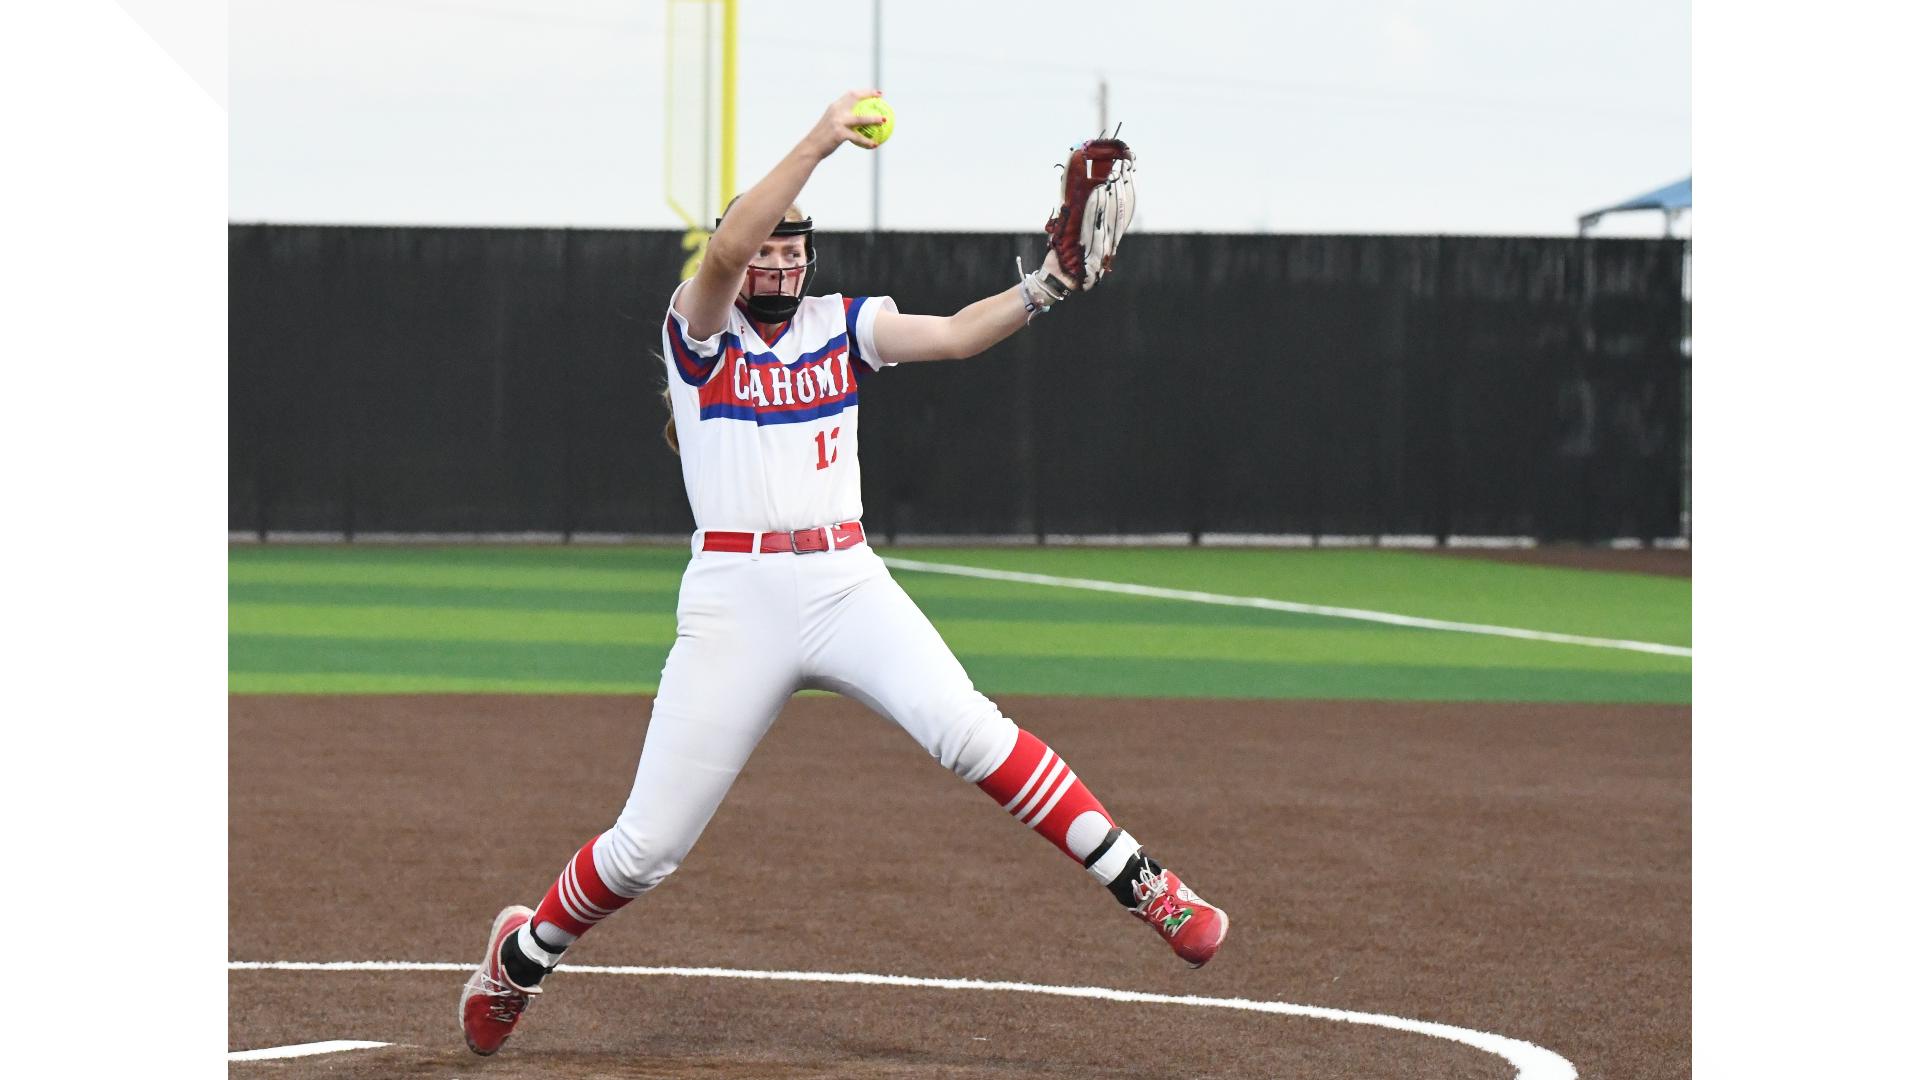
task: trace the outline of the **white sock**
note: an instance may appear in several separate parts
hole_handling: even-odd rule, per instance
[[[1086,868],[1102,885],[1111,885],[1125,869],[1131,860],[1141,849],[1141,844],[1123,829],[1112,845],[1092,864]]]
[[[534,921],[530,920],[517,931],[518,945],[523,954],[543,967],[550,969],[557,964],[568,943],[552,948],[543,943],[533,929]],[[559,931],[548,923],[544,928],[551,933],[564,935],[564,931]]]

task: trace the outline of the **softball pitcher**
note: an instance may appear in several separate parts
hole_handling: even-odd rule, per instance
[[[594,925],[661,883],[685,858],[784,703],[800,688],[825,689],[856,699],[898,724],[944,765],[1071,857],[1196,968],[1216,954],[1229,919],[1143,852],[1063,759],[979,693],[939,635],[867,544],[861,524],[858,406],[861,383],[893,365],[978,355],[1107,272],[1132,213],[1132,154],[1118,139],[1096,139],[1077,148],[1068,164],[1043,266],[1009,288],[945,317],[901,314],[889,296],[808,295],[817,260],[811,222],[793,204],[816,166],[846,141],[873,150],[853,107],[877,89],[842,95],[774,169],[725,210],[696,275],[673,292],[661,331],[672,416],[667,439],[677,447],[696,528],[677,608],[678,633],[662,673],[631,795],[612,827],[578,849],[535,909],[509,905],[493,921],[481,963],[462,988],[459,1010],[468,1046],[479,1055],[497,1052],[570,946]]]

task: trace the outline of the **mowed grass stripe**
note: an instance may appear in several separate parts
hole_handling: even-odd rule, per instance
[[[488,676],[421,675],[385,675],[356,672],[334,673],[298,672],[265,673],[235,672],[229,675],[229,691],[234,694],[315,694],[338,695],[367,694],[653,694],[657,688],[653,682],[528,679]]]
[[[565,611],[528,611],[485,608],[234,604],[229,606],[230,635],[353,638],[381,641],[394,640],[492,642],[593,646],[603,644],[671,644],[677,632],[673,611],[636,614]]]
[[[945,618],[938,622],[943,637],[960,658],[1043,656],[1133,660],[1225,660],[1245,663],[1429,665],[1611,671],[1688,671],[1687,659],[1464,635],[1372,627],[1329,634],[1312,627],[1211,627],[1170,634],[1164,624],[1104,620],[1009,624],[1006,620]],[[229,631],[236,635],[444,642],[670,646],[677,633],[672,612],[634,614],[451,608],[272,605],[231,605]]]
[[[1082,694],[1097,686],[1106,695],[1187,698],[1408,698],[1425,700],[1687,702],[1691,679],[1684,673],[1611,672],[1564,669],[1467,668],[1438,665],[1256,663],[1228,660],[1149,659],[1019,655],[964,657],[977,685],[990,694]],[[666,650],[639,646],[527,643],[238,637],[230,643],[230,689],[236,692],[534,692],[652,693]]]
[[[1522,565],[1389,550],[1259,550],[1200,548],[913,548],[878,549],[913,559],[1391,612],[1422,617],[1680,645],[1691,643],[1691,583],[1687,579]],[[230,546],[230,583],[402,585],[583,591],[674,591],[689,557],[681,546],[411,547],[406,546]],[[1042,587],[900,571],[896,577],[918,599],[954,597],[980,601],[1031,599]]]
[[[1151,623],[1168,627],[1232,628],[1293,628],[1335,632],[1367,629],[1354,622],[1293,613],[1197,604],[1190,602],[1026,586],[1025,595],[990,596],[945,592],[924,587],[921,580],[935,575],[916,574],[914,582],[906,582],[904,572],[898,578],[926,615],[939,626],[951,619],[996,620],[1035,624],[1095,621],[1123,623]]]
[[[654,614],[663,612],[671,616],[677,605],[677,588],[655,589],[629,588],[598,590],[527,588],[502,586],[486,587],[348,583],[331,584],[256,582],[229,585],[229,604],[265,606],[312,606],[454,608],[593,613]]]
[[[1688,659],[1469,635],[1366,626],[1337,633],[1304,627],[1190,629],[1174,634],[1158,623],[1058,622],[1011,627],[997,620],[948,619],[938,622],[943,637],[961,659],[988,656],[1031,656],[1203,661],[1215,659],[1258,664],[1413,665],[1643,672],[1690,671]]]
[[[651,692],[675,635],[674,605],[687,557],[684,548],[294,548],[230,548],[230,688],[235,692]],[[983,690],[992,693],[1097,694],[1185,697],[1295,697],[1686,702],[1690,694],[1689,659],[1362,623],[1348,620],[905,572],[896,576],[923,607]],[[1368,607],[1362,594],[1322,595],[1306,585],[1368,576],[1359,568],[1370,561],[1442,578],[1460,571],[1483,583],[1505,576],[1521,584],[1489,593],[1515,610],[1482,621],[1576,634],[1606,629],[1576,610],[1599,583],[1655,584],[1657,594],[1626,590],[1646,606],[1639,623],[1614,632],[1643,640],[1664,640],[1653,624],[1686,625],[1691,602],[1688,582],[1376,552],[1274,552],[906,549],[965,565],[1010,564],[1006,568],[1239,595],[1267,594],[1249,585],[1281,583],[1272,598]],[[1439,618],[1462,618],[1472,611],[1432,606],[1457,600],[1455,584],[1445,583],[1374,607]],[[1276,563],[1242,579],[1196,576],[1183,564],[1197,557],[1221,573]]]
[[[584,687],[614,685],[655,687],[667,654],[668,645],[563,643],[528,641],[486,641],[239,635],[229,640],[229,674],[258,676],[355,675],[376,677],[448,677],[520,682],[540,681]]]
[[[1511,564],[1388,550],[1319,550],[1008,548],[961,549],[901,548],[884,553],[910,559],[1331,606],[1358,608],[1422,617],[1571,634],[1683,645],[1691,643],[1691,583],[1688,579]],[[902,570],[895,575],[910,593],[934,595],[974,580]],[[989,583],[1011,589],[1046,588],[1015,583]]]
[[[229,585],[229,603],[242,605],[487,608],[538,611],[641,614],[676,611],[677,589],[558,590],[534,588],[342,583],[338,584],[252,582]],[[1026,588],[1024,594],[988,597],[915,588],[916,601],[935,622],[953,618],[993,619],[1022,623],[1081,621],[1149,622],[1172,626],[1231,627],[1298,627],[1340,632],[1366,628],[1350,620],[1330,620],[1319,616],[1195,604],[1190,602]]]
[[[506,567],[390,561],[384,558],[359,562],[263,561],[229,564],[229,585],[384,586],[491,589],[504,588],[578,592],[677,591],[684,564],[670,569],[520,565]]]
[[[441,568],[490,569],[511,572],[529,568],[610,571],[660,570],[677,574],[685,565],[691,551],[687,545],[429,544],[230,544],[230,566],[333,566],[373,564]]]
[[[364,576],[381,580],[355,581],[348,565],[298,569],[286,575],[300,580],[249,580],[264,572],[262,568],[236,578],[229,588],[231,602],[299,605],[452,607],[616,613],[674,609],[679,574],[653,587],[638,587],[603,569],[583,578],[573,571],[565,588],[525,587],[504,578],[484,584],[457,583],[472,570],[426,575],[416,569],[373,563]],[[1149,621],[1178,626],[1311,627],[1339,633],[1363,628],[1353,620],[1157,599],[1081,592],[1017,583],[987,581],[902,570],[897,575],[932,619],[990,618],[1029,623],[1096,620]],[[433,582],[412,580],[430,576],[441,579]],[[1552,621],[1537,612],[1533,621]]]
[[[1685,703],[1690,700],[1691,680],[1687,674],[1593,671],[1556,668],[1474,668],[1400,664],[1347,665],[1175,660],[1116,661],[1077,657],[1033,656],[983,658],[967,665],[977,684],[989,693],[1043,695],[1089,694],[1094,686],[1107,696],[1206,698],[1605,702]]]

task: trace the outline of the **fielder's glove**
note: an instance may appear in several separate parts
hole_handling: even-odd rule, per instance
[[[1063,172],[1061,204],[1046,223],[1049,247],[1066,276],[1082,291],[1092,288],[1113,266],[1115,253],[1134,213],[1134,155],[1126,143],[1115,138],[1098,138],[1084,143],[1073,150]]]

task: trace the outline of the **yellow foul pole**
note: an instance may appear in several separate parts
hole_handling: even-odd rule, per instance
[[[720,154],[720,200],[722,208],[735,196],[735,167],[738,4],[739,0],[724,0],[723,32],[721,141]]]

